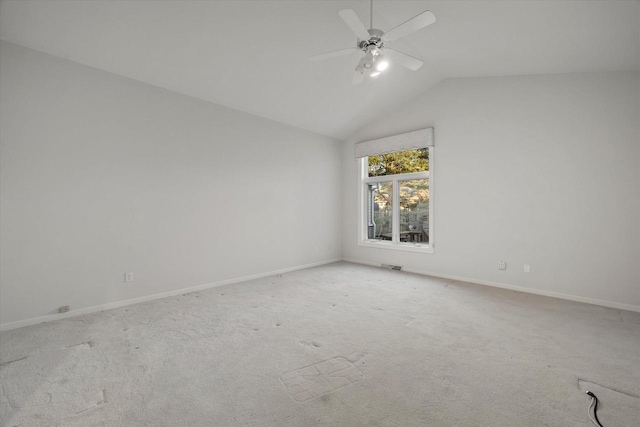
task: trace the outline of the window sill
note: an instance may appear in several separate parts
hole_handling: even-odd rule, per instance
[[[417,243],[394,243],[389,241],[373,240],[365,240],[358,243],[359,246],[381,249],[393,250],[411,252],[433,254],[433,247],[431,244]]]

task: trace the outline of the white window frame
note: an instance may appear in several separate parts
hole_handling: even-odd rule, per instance
[[[433,195],[433,166],[434,146],[429,146],[429,171],[372,177],[368,177],[368,157],[359,158],[358,211],[358,245],[366,247],[433,254],[435,248],[433,229],[434,222]],[[400,242],[400,189],[399,182],[416,179],[429,179],[429,243],[411,242]],[[392,211],[392,241],[368,239],[367,206],[368,184],[392,181],[393,191],[392,198],[393,202]]]

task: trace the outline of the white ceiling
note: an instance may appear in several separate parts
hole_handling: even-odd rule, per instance
[[[393,66],[379,79],[352,86],[351,80],[358,54],[315,63],[306,60],[310,56],[355,45],[355,38],[336,12],[352,7],[366,24],[369,18],[369,0],[325,1],[296,0],[280,1],[77,1],[3,0],[0,4],[0,38],[11,42],[191,96],[336,138],[343,139],[375,118],[395,110],[444,78],[582,72],[640,70],[640,1],[580,1],[558,0],[524,1],[374,1],[374,27],[387,31],[424,10],[430,9],[437,17],[436,23],[390,45],[425,61],[425,65],[415,72]]]

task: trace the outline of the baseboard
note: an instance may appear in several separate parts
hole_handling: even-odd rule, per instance
[[[429,271],[420,270],[403,267],[401,271],[417,274],[442,278],[452,280],[511,290],[572,301],[612,308],[636,312],[640,312],[640,306],[584,297],[573,295],[534,289],[511,285],[502,283],[483,280]],[[369,261],[349,258],[343,258],[342,261],[379,267],[382,264]]]
[[[333,263],[341,261],[379,267],[380,263],[364,260],[348,258],[336,258],[328,260],[252,275],[239,277],[192,287],[130,299],[94,306],[72,310],[66,313],[54,314],[0,324],[0,331],[5,331],[33,325],[121,307],[207,289],[256,279],[289,272]],[[453,275],[414,269],[403,267],[403,271],[411,273],[500,288],[561,299],[636,312],[640,312],[640,306],[590,298],[529,288]]]
[[[81,308],[70,311],[66,313],[54,314],[5,323],[0,324],[0,331],[5,331],[33,325],[77,316],[140,303],[154,300],[212,288],[242,282],[289,272],[333,263],[341,261],[341,257],[329,260],[286,268],[253,275],[239,277],[211,283],[155,294],[94,306]]]

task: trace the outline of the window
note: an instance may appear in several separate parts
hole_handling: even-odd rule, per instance
[[[422,148],[415,148],[378,153],[368,150],[369,156],[360,156],[361,179],[360,203],[361,207],[359,245],[402,250],[433,253],[431,182],[431,161],[433,157],[433,146],[428,146],[427,141],[421,141]],[[375,148],[378,152],[385,149],[385,146]],[[394,147],[390,145],[387,149]]]

